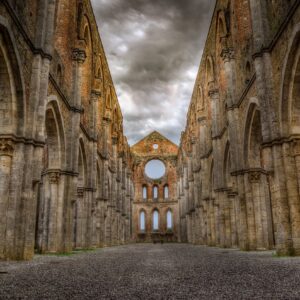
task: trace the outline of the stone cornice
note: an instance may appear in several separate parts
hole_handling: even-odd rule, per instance
[[[79,173],[77,172],[67,170],[59,169],[48,169],[44,171],[43,170],[42,175],[45,175],[55,173],[59,173],[60,175],[64,175],[68,176],[77,177],[79,176]]]
[[[39,141],[34,139],[22,137],[11,134],[0,134],[0,139],[6,139],[10,140],[15,143],[22,143],[28,145],[32,145],[35,147],[43,147],[45,146],[45,142],[43,141]]]
[[[243,175],[249,173],[247,174],[252,173],[258,173],[266,175],[268,175],[271,173],[261,168],[248,168],[246,169],[242,169],[231,172],[231,175],[234,176]]]
[[[268,141],[263,142],[262,144],[262,148],[267,148],[272,147],[276,145],[281,145],[285,143],[289,143],[294,142],[298,140],[300,140],[300,135],[294,134],[296,135],[292,135],[285,137],[281,137]]]

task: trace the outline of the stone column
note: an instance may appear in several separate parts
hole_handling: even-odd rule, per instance
[[[236,194],[234,193],[230,193],[230,191],[227,195],[229,203],[230,215],[231,236],[231,246],[235,248],[238,246],[238,230],[237,226],[236,209]]]
[[[231,243],[231,239],[232,229],[230,204],[230,199],[228,199],[226,190],[222,194],[224,201],[224,211],[225,235],[225,247],[229,248],[232,244]]]
[[[262,48],[267,46],[269,38],[270,32],[268,23],[268,19],[266,13],[266,3],[265,1],[257,0],[250,0],[249,3],[250,3],[252,22],[253,31],[254,49],[256,51],[260,51]]]
[[[247,227],[248,231],[247,233],[249,245],[249,250],[256,250],[257,244],[256,240],[255,213],[255,209],[252,196],[251,179],[250,174],[244,174],[245,197],[246,201],[247,219]]]
[[[195,207],[194,206],[194,181],[193,172],[192,159],[190,156],[188,159],[188,211],[189,213],[193,212]]]
[[[235,72],[235,59],[234,52],[233,48],[227,47],[226,42],[224,48],[222,49],[221,56],[224,62],[224,68],[226,76],[227,84],[227,103],[228,107],[233,107],[231,106],[235,104],[236,99],[235,90],[236,83]]]
[[[280,145],[274,145],[272,148],[272,154],[274,166],[274,175],[270,177],[272,207],[275,213],[276,230],[275,234],[276,248],[278,255],[289,255],[294,254],[293,244],[292,239],[292,232],[290,220],[290,212],[288,202],[288,196],[287,192],[286,181],[282,179],[283,174],[285,174],[283,159],[282,146]]]
[[[262,196],[260,193],[260,191],[261,173],[256,171],[253,171],[249,173],[249,182],[251,187],[253,207],[254,223],[256,244],[255,249],[259,249],[264,248],[264,233],[262,223],[262,216],[264,208],[262,205]]]
[[[81,98],[82,78],[82,74],[83,64],[87,58],[85,50],[77,48],[72,49],[72,58],[75,63],[74,72],[73,78],[74,76],[73,93],[74,105],[77,107],[81,107]]]
[[[213,235],[212,236],[214,241],[213,244],[215,246],[220,246],[220,226],[219,217],[221,213],[221,212],[218,196],[217,194],[214,198],[213,205],[213,224],[212,231]]]
[[[285,169],[285,174],[287,189],[289,209],[290,211],[290,219],[291,225],[293,246],[294,254],[300,255],[300,196],[299,198],[300,184],[299,178],[300,171],[299,167],[300,163],[300,140],[296,140],[293,144],[288,143],[282,144],[283,152],[283,158]]]
[[[4,139],[0,139],[0,259],[3,259],[5,256],[6,232],[6,218],[7,208],[9,197],[9,189],[11,178],[11,170],[12,158],[14,149],[12,141]]]
[[[209,202],[209,211],[210,227],[210,231],[211,235],[210,244],[208,245],[212,246],[216,246],[216,215],[215,202],[215,198],[211,198]]]
[[[57,233],[58,235],[57,229],[58,215],[57,217],[58,199],[58,190],[59,186],[60,174],[57,172],[52,172],[48,175],[50,186],[50,200],[48,213],[49,227],[48,231],[47,244],[48,246],[46,252],[56,252],[58,247],[57,242]]]
[[[220,123],[221,119],[220,114],[220,105],[219,92],[217,88],[216,89],[215,84],[214,82],[210,82],[209,85],[208,90],[209,88],[209,97],[211,102],[212,116],[212,137],[216,136],[219,134],[220,130]]]
[[[93,231],[93,204],[96,200],[94,198],[94,193],[95,195],[93,188],[88,188],[85,192],[85,209],[84,213],[85,219],[85,238],[84,247],[88,249],[88,248],[92,247],[93,243],[92,241],[93,239],[93,235],[92,237]]]
[[[249,250],[249,240],[248,233],[247,212],[247,199],[245,194],[244,175],[245,174],[239,174],[235,176],[237,177],[236,182],[237,180],[238,195],[236,197],[236,207],[238,223],[237,222],[238,232],[238,240],[239,246],[241,250]]]
[[[84,248],[84,236],[85,232],[84,227],[84,216],[83,216],[85,204],[84,201],[84,188],[78,188],[77,191],[76,211],[76,215],[75,220],[76,224],[75,225],[75,236],[76,234],[75,241],[75,248]]]

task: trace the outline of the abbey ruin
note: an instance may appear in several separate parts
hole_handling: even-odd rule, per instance
[[[134,242],[186,242],[203,245],[236,248],[245,250],[275,249],[279,255],[300,255],[300,0],[217,0],[187,116],[187,123],[178,147],[159,133],[154,132],[131,148],[123,131],[123,117],[98,30],[90,0],[1,0],[0,5],[0,259],[29,260],[36,253],[65,253],[73,250],[112,246]],[[146,164],[156,159],[164,165],[164,171],[159,178],[150,178],[145,172]]]

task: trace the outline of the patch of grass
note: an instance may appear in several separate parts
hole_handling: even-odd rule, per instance
[[[282,255],[284,254],[278,254],[277,252],[273,252],[272,255],[272,257],[277,258],[291,258],[295,257],[293,258],[298,257],[296,256],[292,253],[288,255],[286,254]]]
[[[96,250],[99,248],[84,248],[82,249],[76,249],[70,252],[53,253],[36,253],[36,255],[37,255],[44,256],[42,255],[48,256],[65,257],[66,257],[78,254],[83,253],[91,252]]]
[[[38,254],[39,255],[44,256],[42,255],[49,256],[60,256],[58,257],[62,256],[64,257],[65,256],[70,256],[74,254],[73,252],[64,252],[62,253],[52,253]]]
[[[96,248],[85,248],[81,249],[76,249],[72,251],[73,254],[77,254],[81,253],[92,252],[98,249]]]

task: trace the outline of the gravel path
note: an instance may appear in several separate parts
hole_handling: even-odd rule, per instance
[[[0,262],[0,299],[166,299],[300,299],[300,258],[281,258],[273,257],[271,252],[242,252],[235,250],[231,250],[181,244],[138,244],[104,249],[67,256],[36,256],[32,262]]]

